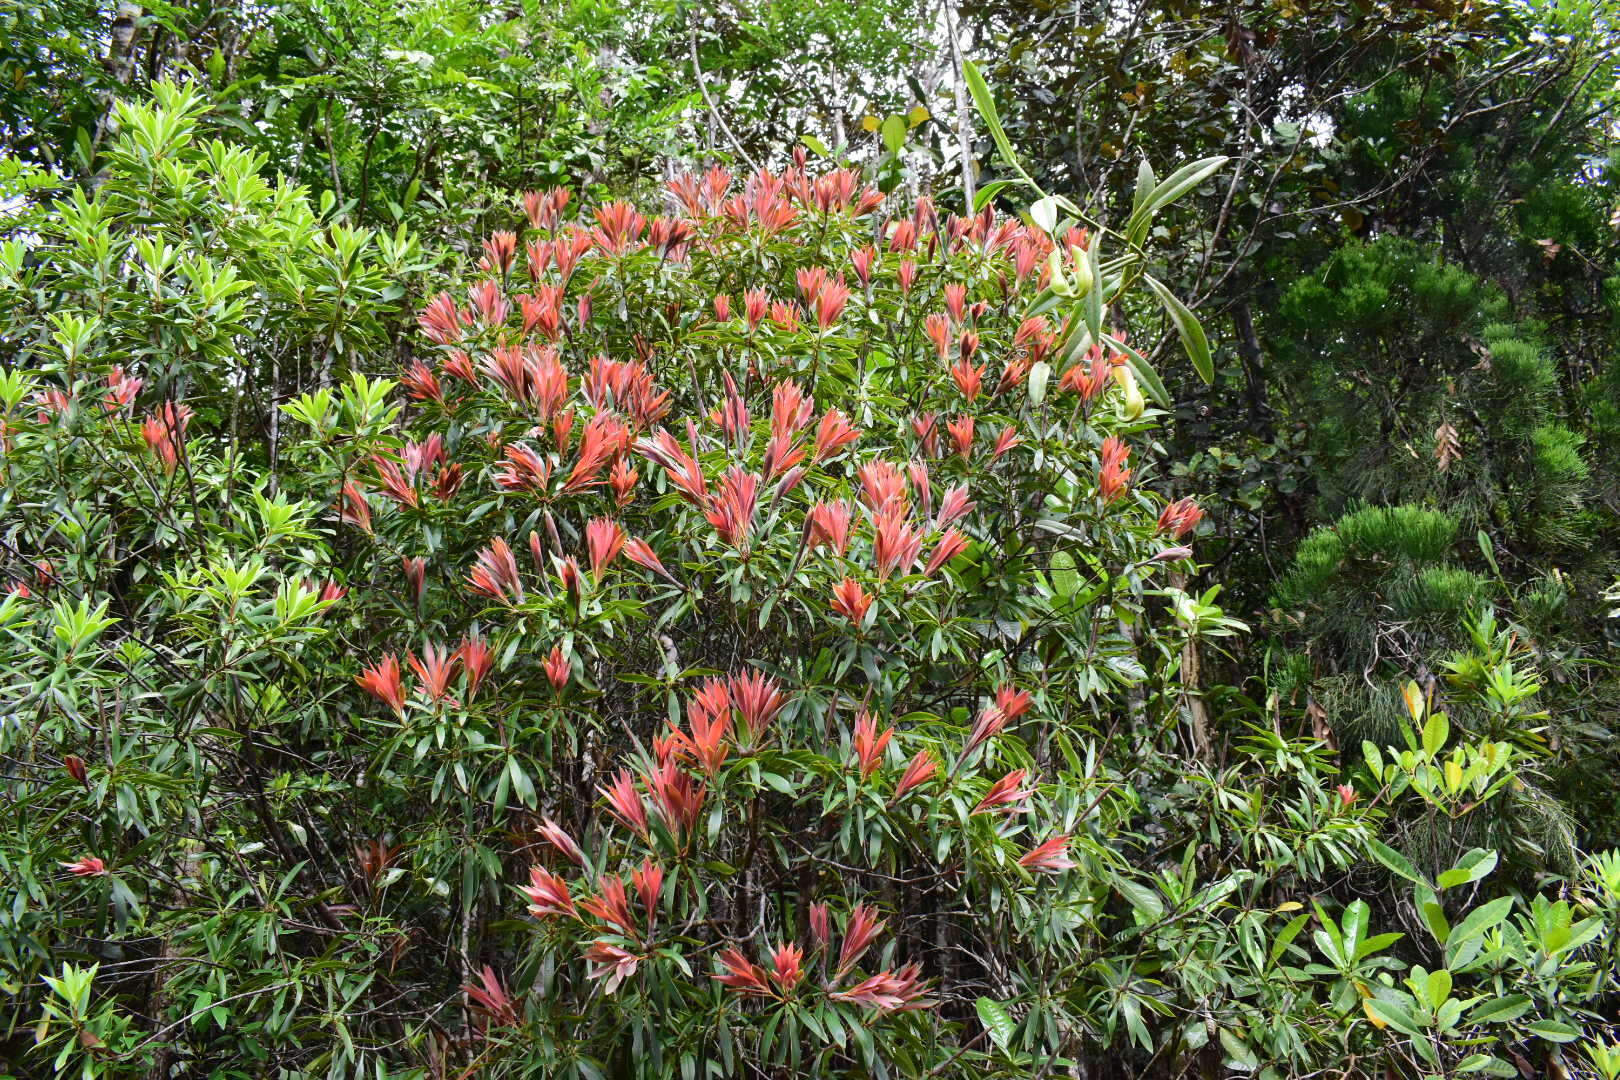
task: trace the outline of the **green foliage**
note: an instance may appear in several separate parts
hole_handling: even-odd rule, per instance
[[[106,150],[112,173],[92,192],[74,191],[32,222],[28,241],[8,240],[15,255],[0,271],[7,287],[0,299],[0,335],[22,363],[56,375],[70,388],[86,375],[116,367],[136,370],[153,390],[196,401],[204,419],[254,433],[257,450],[274,457],[277,437],[273,402],[289,390],[369,364],[399,331],[406,283],[426,267],[414,237],[403,228],[380,234],[330,219],[297,187],[284,180],[266,181],[264,156],[197,133],[208,103],[196,87],[158,84],[153,105],[118,104],[119,133]]]
[[[1339,625],[1358,626],[1385,604],[1395,603],[1398,618],[1420,619],[1426,611],[1441,616],[1439,626],[1450,629],[1457,621],[1447,617],[1465,610],[1488,590],[1489,583],[1461,569],[1434,565],[1447,559],[1457,540],[1460,522],[1453,516],[1419,507],[1402,505],[1390,507],[1363,507],[1312,533],[1301,544],[1290,572],[1278,583],[1278,603],[1291,607],[1304,607]],[[1366,653],[1346,640],[1345,663],[1357,663]]]

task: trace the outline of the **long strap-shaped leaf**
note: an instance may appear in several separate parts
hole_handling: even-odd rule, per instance
[[[1200,323],[1190,310],[1163,285],[1150,275],[1144,274],[1143,279],[1156,294],[1175,326],[1185,352],[1199,376],[1207,384],[1212,383],[1214,371],[1212,358],[1206,335]]]

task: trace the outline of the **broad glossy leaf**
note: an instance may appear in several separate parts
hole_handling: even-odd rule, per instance
[[[1511,994],[1487,1000],[1473,1006],[1468,1015],[1469,1023],[1504,1023],[1518,1018],[1531,1008],[1531,998],[1523,994]]]
[[[1471,911],[1454,926],[1447,940],[1447,950],[1454,950],[1471,939],[1484,933],[1499,924],[1511,911],[1514,905],[1514,897],[1504,896],[1491,901],[1482,906]]]
[[[1004,1051],[1008,1050],[1013,1036],[1016,1030],[1016,1024],[1002,1003],[988,997],[981,996],[976,1000],[975,1007],[981,1022],[997,1046]]]
[[[1474,849],[1463,856],[1456,866],[1440,874],[1437,880],[1439,887],[1443,889],[1479,881],[1488,875],[1497,866],[1498,856],[1494,850]]]
[[[1157,892],[1149,886],[1127,879],[1115,879],[1115,887],[1137,912],[1146,916],[1149,921],[1156,921],[1164,915],[1163,903]]]

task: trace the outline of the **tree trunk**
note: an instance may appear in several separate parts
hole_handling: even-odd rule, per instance
[[[1250,307],[1246,299],[1233,309],[1233,323],[1237,338],[1237,347],[1244,371],[1249,424],[1253,430],[1268,431],[1270,410],[1267,400],[1262,351],[1254,326]]]
[[[950,44],[954,75],[954,86],[957,115],[957,138],[961,157],[962,179],[965,202],[964,215],[972,216],[976,191],[972,142],[973,126],[971,109],[965,78],[963,57],[957,25],[951,14],[950,1],[946,0],[944,6],[946,29]]]
[[[129,0],[120,0],[110,30],[108,52],[102,64],[116,86],[127,87],[133,78],[136,65],[135,48],[142,8]],[[105,135],[117,97],[117,90],[109,89],[104,97],[103,107],[92,140],[92,155],[99,146]],[[91,186],[96,183],[92,177]]]

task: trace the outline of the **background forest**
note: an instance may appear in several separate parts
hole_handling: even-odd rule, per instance
[[[732,2],[385,0],[0,0],[0,1076],[326,1078],[615,1077],[1620,1077],[1620,8],[1611,0],[1074,0]]]

